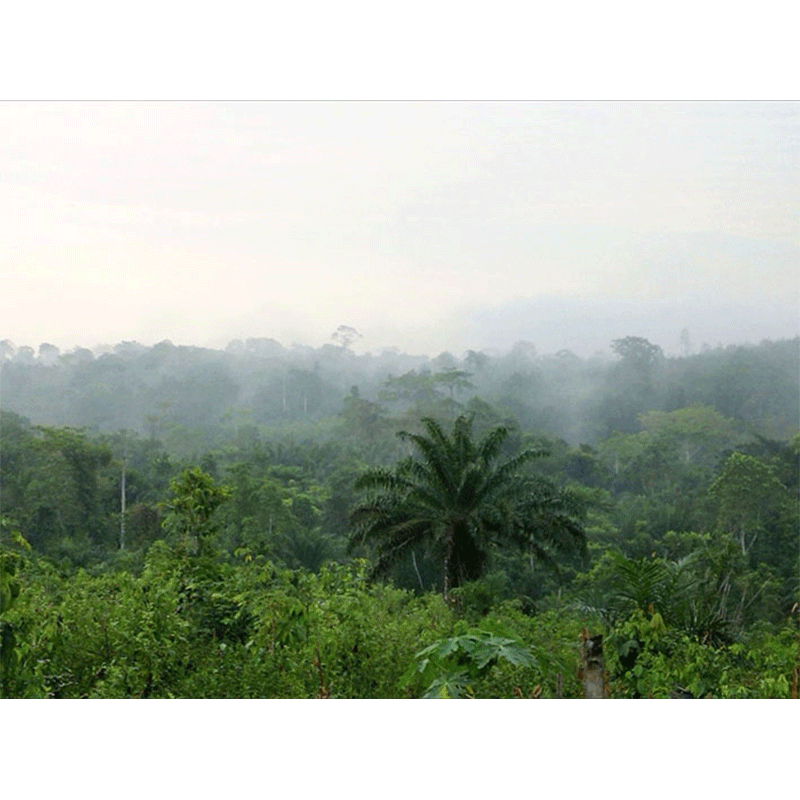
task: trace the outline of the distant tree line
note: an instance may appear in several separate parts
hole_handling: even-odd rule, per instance
[[[432,359],[387,351],[377,355],[354,355],[345,331],[341,345],[285,348],[271,338],[231,342],[224,351],[173,345],[167,341],[148,347],[126,341],[98,355],[83,347],[64,354],[52,345],[42,344],[38,351],[3,341],[0,380],[3,408],[46,425],[83,427],[96,432],[127,430],[164,442],[170,451],[193,455],[255,430],[275,438],[288,433],[321,439],[330,433],[322,422],[345,412],[353,427],[365,424],[373,439],[383,432],[384,419],[441,415],[450,420],[465,410],[476,410],[481,400],[491,405],[501,419],[514,420],[521,428],[592,446],[615,432],[625,434],[638,432],[638,416],[654,410],[668,412],[687,407],[708,406],[750,431],[774,439],[789,438],[797,424],[800,395],[797,378],[800,355],[800,339],[710,349],[694,355],[666,357],[659,346],[633,335],[610,343],[613,356],[582,359],[567,351],[539,356],[533,344],[521,342],[501,356],[468,350],[460,359],[447,352]]]

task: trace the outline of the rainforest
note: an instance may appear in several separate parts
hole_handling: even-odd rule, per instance
[[[798,502],[800,339],[692,349],[687,336],[681,354],[666,355],[660,346],[636,335],[600,343],[594,357],[542,353],[523,340],[508,350],[417,357],[392,349],[356,354],[357,330],[343,324],[323,347],[285,346],[270,338],[231,341],[225,350],[127,341],[101,349],[2,345],[0,441],[0,690],[4,698],[712,698],[798,698],[800,561]]]

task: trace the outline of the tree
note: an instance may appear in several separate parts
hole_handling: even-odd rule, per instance
[[[637,428],[637,415],[642,412],[657,407],[657,379],[664,362],[664,355],[660,347],[641,337],[630,336],[612,341],[611,350],[621,358],[608,372],[608,391],[601,405],[601,409],[609,434],[615,430],[625,433],[633,433]]]
[[[423,405],[431,405],[442,397],[437,390],[433,375],[428,371],[423,370],[418,373],[415,369],[397,377],[390,375],[384,383],[379,395],[380,399],[391,403],[396,402],[412,403],[418,406]]]
[[[8,613],[16,603],[22,586],[16,576],[17,570],[24,562],[22,552],[31,550],[30,545],[16,528],[16,522],[4,515],[0,515],[0,698],[13,696],[12,686],[19,670],[19,644],[16,627],[8,619]],[[6,541],[6,531],[8,531],[10,541]]]
[[[456,402],[454,398],[454,392],[474,388],[474,386],[468,379],[472,374],[454,367],[437,373],[433,375],[434,382],[442,384],[448,388],[449,394],[449,403],[451,411],[455,408]]]
[[[772,468],[753,456],[735,451],[729,455],[716,479],[709,488],[709,497],[716,505],[719,526],[738,539],[742,553],[746,555],[762,531],[768,515],[777,511],[788,498],[787,491],[777,478]]]
[[[58,347],[49,343],[41,343],[38,352],[38,358],[39,362],[48,366],[53,366],[57,364],[60,351]]]
[[[663,352],[660,346],[651,343],[643,337],[629,336],[612,341],[611,349],[627,364],[641,371],[648,371],[663,358]]]
[[[363,338],[362,334],[352,327],[344,325],[339,325],[336,331],[332,334],[331,338],[341,344],[342,350],[347,350],[352,343],[357,340]]]
[[[231,492],[228,486],[216,485],[213,477],[199,468],[195,467],[184,471],[169,483],[173,498],[163,504],[169,512],[163,523],[165,529],[177,535],[182,542],[193,541],[195,552],[199,555],[208,555],[210,551],[210,538],[216,528],[211,518],[218,507],[230,497]]]
[[[28,458],[23,457],[23,463],[27,462],[33,467],[22,497],[18,500],[23,531],[35,547],[55,544],[56,539],[91,542],[96,545],[108,545],[113,539],[114,526],[104,507],[103,495],[108,476],[106,469],[111,464],[112,454],[107,446],[89,440],[85,431],[68,428],[53,428],[36,426],[33,430],[39,435],[30,442],[30,452]]]
[[[375,443],[377,438],[384,431],[386,424],[386,419],[383,406],[378,403],[367,400],[361,397],[357,386],[352,386],[349,396],[344,398],[342,409],[339,413],[339,417],[343,420],[345,429],[350,437],[357,439],[366,438],[372,447]]]
[[[482,575],[492,546],[505,540],[529,549],[542,558],[550,551],[584,546],[584,533],[569,511],[566,497],[545,480],[526,478],[518,474],[521,465],[545,453],[533,448],[497,464],[509,430],[499,425],[477,443],[472,438],[473,416],[461,416],[454,421],[451,435],[446,434],[433,418],[422,419],[425,435],[401,431],[397,436],[413,445],[418,453],[399,462],[393,469],[379,468],[369,470],[357,480],[356,488],[369,494],[350,517],[355,526],[350,545],[373,543],[379,555],[372,574],[386,573],[400,558],[423,546],[430,547],[442,565],[443,599],[448,600],[450,589]]]
[[[643,429],[652,437],[660,437],[676,445],[682,462],[686,464],[698,462],[712,464],[717,454],[724,446],[732,443],[736,434],[736,426],[733,420],[727,419],[712,407],[700,405],[684,407],[670,412],[652,410],[639,415],[639,421]]]

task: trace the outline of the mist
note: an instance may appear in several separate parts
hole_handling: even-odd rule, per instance
[[[636,332],[672,352],[685,328],[697,347],[793,336],[798,333],[798,105],[790,103],[744,102],[696,103],[476,103],[7,103],[0,105],[0,239],[3,243],[0,337],[35,347],[44,341],[65,349],[134,340],[149,345],[162,341],[221,348],[232,339],[262,337],[319,348],[341,323],[362,331],[359,353],[390,347],[431,357],[442,351],[506,347],[527,339],[545,353],[568,349],[584,356],[605,348],[611,339]]]

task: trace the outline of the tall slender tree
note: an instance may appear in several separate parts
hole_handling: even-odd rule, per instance
[[[498,425],[477,443],[472,438],[472,415],[461,415],[454,422],[449,436],[431,417],[422,420],[425,433],[417,434],[401,431],[398,436],[412,445],[416,452],[391,468],[372,468],[359,478],[355,487],[366,495],[352,513],[351,547],[364,543],[374,545],[377,557],[372,574],[386,573],[398,560],[424,545],[441,561],[443,594],[446,601],[451,589],[482,575],[493,545],[505,542],[519,545],[543,559],[562,550],[585,548],[585,538],[569,496],[544,479],[523,476],[519,471],[525,463],[546,453],[532,448],[500,462],[502,447],[510,432],[506,427]]]

